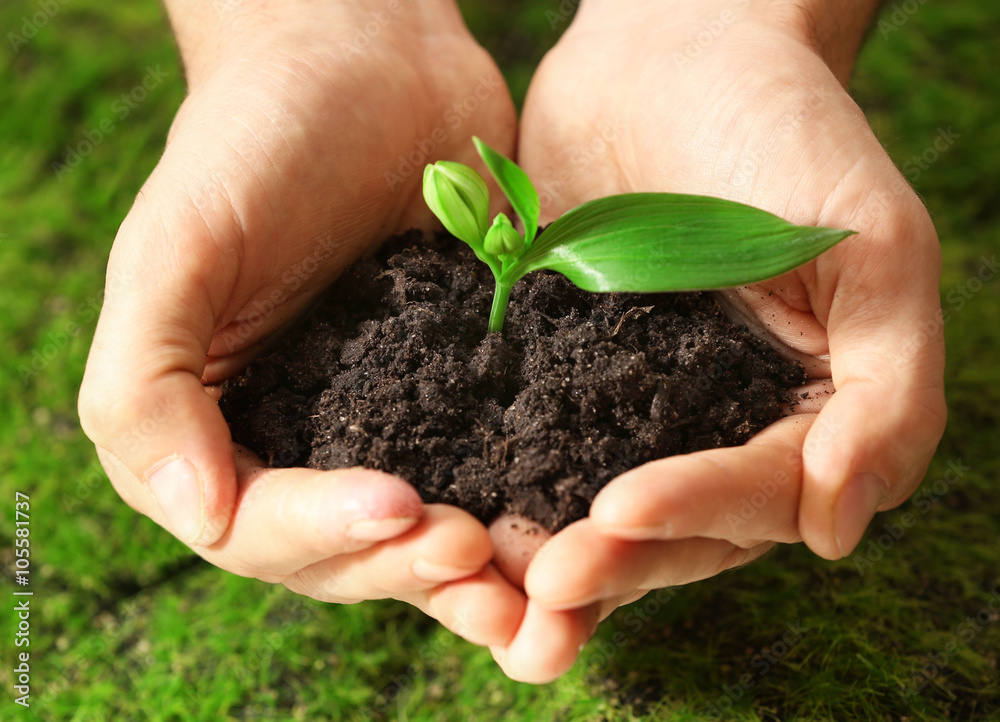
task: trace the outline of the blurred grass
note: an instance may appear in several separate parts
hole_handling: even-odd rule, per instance
[[[1000,283],[969,281],[998,250],[999,76],[995,69],[995,32],[1000,25],[1000,7],[986,0],[920,6],[895,33],[873,32],[859,63],[853,89],[884,145],[903,169],[931,148],[941,128],[958,134],[954,145],[912,180],[932,211],[945,249],[942,294],[948,320],[950,426],[921,491],[902,508],[879,516],[853,559],[826,564],[799,547],[781,549],[761,563],[693,586],[653,595],[612,617],[566,678],[542,688],[514,684],[500,674],[487,653],[463,643],[404,605],[386,602],[338,608],[299,598],[280,588],[218,572],[120,501],[99,471],[75,413],[75,397],[102,294],[104,263],[117,226],[155,162],[184,87],[161,7],[152,0],[116,5],[78,0],[65,4],[24,46],[0,50],[0,440],[4,589],[11,588],[13,491],[31,494],[33,716],[39,719],[227,719],[448,720],[468,719],[657,720],[1000,719],[1000,619],[989,617],[969,640],[962,621],[980,612],[999,583],[998,556],[1000,458],[994,441],[1000,420]],[[473,29],[500,62],[519,102],[536,62],[564,27],[557,2],[462,2]],[[72,171],[58,177],[52,167],[106,118],[115,126]],[[159,65],[169,76],[124,118],[112,104]],[[40,5],[18,1],[0,6],[0,29],[16,33]],[[924,689],[905,699],[899,690],[936,659],[940,668]],[[917,521],[898,542],[886,534],[909,512]],[[789,650],[781,646],[789,622],[806,630]],[[0,682],[9,693],[13,655],[4,654]],[[953,485],[942,480],[957,462],[968,468]],[[14,632],[4,612],[4,650]],[[8,696],[1,717],[18,718]]]

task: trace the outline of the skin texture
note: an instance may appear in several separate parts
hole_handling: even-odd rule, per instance
[[[492,543],[485,527],[459,508],[423,507],[413,487],[388,475],[362,471],[268,470],[247,451],[234,448],[211,386],[245,364],[271,332],[285,324],[364,250],[393,233],[431,222],[419,194],[423,156],[476,162],[471,137],[474,133],[512,154],[517,122],[509,95],[492,60],[472,39],[451,3],[428,2],[392,18],[361,48],[358,34],[385,3],[283,3],[280,10],[248,0],[219,17],[213,3],[177,2],[170,6],[184,57],[190,90],[172,126],[164,154],[121,226],[109,261],[107,293],[80,395],[80,417],[116,489],[126,502],[172,532],[204,558],[229,571],[278,583],[321,600],[343,602],[392,597],[412,603],[476,644],[510,643],[527,601],[491,564]],[[417,154],[409,172],[399,158]],[[466,115],[446,115],[465,102]]]
[[[470,139],[473,134],[513,156],[517,119],[496,67],[469,35],[449,0],[410,3],[367,36],[363,30],[385,3],[246,0],[221,13],[212,2],[168,1],[191,89],[174,121],[163,156],[120,228],[109,262],[107,292],[80,396],[80,418],[121,498],[225,570],[278,583],[317,599],[343,603],[390,597],[410,602],[475,644],[489,645],[503,670],[514,679],[542,684],[566,672],[603,617],[652,588],[695,581],[757,558],[775,543],[804,542],[828,560],[850,553],[875,511],[902,503],[919,481],[944,427],[943,356],[937,287],[940,262],[936,236],[925,210],[886,156],[842,86],[874,3],[851,0],[827,23],[825,3],[636,3],[627,14],[605,0],[585,0],[573,25],[541,65],[525,105],[517,158],[539,187],[547,219],[585,200],[612,193],[653,190],[709,194],[749,202],[798,223],[850,228],[860,233],[794,274],[730,294],[782,342],[813,358],[815,382],[837,390],[827,401],[782,420],[744,446],[652,462],[619,478],[600,494],[589,516],[542,545],[514,534],[507,519],[488,530],[460,509],[422,505],[413,488],[392,476],[360,470],[267,469],[245,449],[233,448],[213,386],[237,370],[362,251],[395,232],[432,223],[419,194],[422,164],[444,157],[479,167]],[[444,114],[479,92],[478,104],[455,128]],[[436,137],[411,173],[399,161]],[[740,503],[763,491],[768,501],[748,515]],[[698,34],[717,18],[723,29],[699,46]]]
[[[649,589],[692,582],[756,559],[775,544],[803,541],[819,556],[834,560],[852,552],[875,512],[902,504],[920,482],[944,429],[943,354],[938,287],[941,251],[927,212],[883,151],[844,87],[850,68],[841,49],[851,29],[823,24],[821,3],[810,12],[762,12],[760,3],[699,4],[697,11],[646,4],[624,14],[610,2],[585,1],[572,27],[545,59],[528,94],[520,132],[519,161],[541,190],[544,215],[550,219],[586,200],[615,193],[645,191],[701,193],[746,202],[798,223],[853,229],[859,232],[815,261],[777,279],[730,293],[784,345],[816,359],[811,366],[815,384],[837,389],[822,405],[813,404],[764,431],[744,447],[709,451],[653,462],[617,478],[596,497],[590,517],[569,527],[543,545],[526,569],[525,588],[532,602],[550,610],[601,609],[635,599]],[[539,663],[513,646],[496,654],[500,665],[515,678]],[[873,4],[855,3],[857,12],[870,14]],[[838,49],[829,60],[820,54],[824,46]],[[700,35],[716,19],[718,32]]]

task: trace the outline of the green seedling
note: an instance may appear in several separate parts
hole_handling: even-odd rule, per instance
[[[658,292],[708,290],[744,285],[772,278],[808,262],[855,231],[795,225],[761,209],[731,201],[703,196],[665,193],[635,193],[610,196],[585,203],[560,216],[536,239],[540,210],[539,195],[524,170],[475,137],[476,149],[522,223],[523,233],[519,233],[503,213],[489,221],[489,191],[483,178],[470,166],[443,160],[425,167],[423,190],[427,204],[448,231],[469,245],[494,274],[496,288],[488,328],[489,332],[501,332],[512,287],[527,273],[546,268],[563,274],[581,289],[593,292]]]

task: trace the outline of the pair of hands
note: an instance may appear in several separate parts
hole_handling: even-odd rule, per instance
[[[81,391],[80,416],[117,491],[130,506],[156,520],[211,563],[328,602],[391,598],[410,602],[471,642],[489,646],[506,674],[522,681],[547,682],[568,670],[602,618],[651,589],[702,579],[756,558],[776,543],[804,542],[823,558],[837,559],[852,551],[876,511],[900,504],[917,486],[944,428],[943,347],[938,319],[939,248],[929,216],[879,145],[843,87],[850,63],[827,65],[802,23],[758,15],[742,1],[722,32],[699,35],[707,17],[723,17],[712,2],[670,14],[655,2],[628,10],[589,0],[535,75],[520,125],[496,65],[469,35],[452,0],[413,3],[335,2],[270,18],[266,4],[248,0],[228,17],[192,23],[184,0],[172,5],[191,88],[172,126],[164,154],[119,230],[109,262],[106,298]],[[395,232],[432,225],[419,190],[423,165],[441,157],[477,165],[470,136],[478,135],[519,162],[539,188],[547,220],[590,198],[635,190],[701,193],[752,203],[796,223],[851,228],[860,232],[817,260],[781,278],[727,293],[730,305],[769,328],[777,344],[807,360],[814,385],[837,390],[824,405],[804,406],[739,448],[713,450],[651,463],[625,474],[600,493],[589,516],[544,543],[515,533],[506,519],[487,529],[461,509],[422,504],[413,487],[391,476],[364,470],[267,469],[245,449],[233,449],[214,386],[243,367],[262,345],[360,254]]]

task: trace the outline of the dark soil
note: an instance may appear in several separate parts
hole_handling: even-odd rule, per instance
[[[503,512],[518,512],[555,531],[586,515],[596,493],[615,476],[650,460],[715,447],[739,445],[779,417],[806,375],[745,329],[730,322],[710,294],[592,294],[579,290],[561,275],[547,272],[532,273],[514,288],[503,335],[485,333],[493,291],[492,275],[467,247],[443,233],[431,240],[412,232],[387,243],[377,256],[357,261],[312,312],[271,351],[225,385],[221,405],[236,441],[253,449],[274,467],[303,466],[322,469],[362,466],[391,472],[415,484],[425,501],[458,505],[487,523]]]

